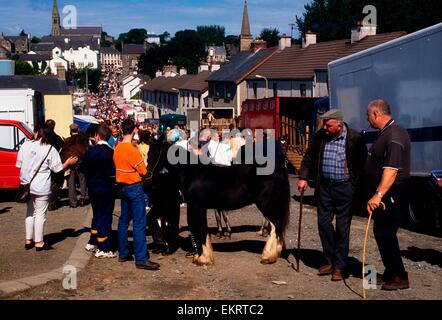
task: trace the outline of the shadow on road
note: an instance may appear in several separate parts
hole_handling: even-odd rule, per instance
[[[407,250],[402,250],[401,253],[404,257],[415,262],[419,262],[424,261],[432,265],[434,265],[438,266],[442,268],[442,252],[432,249],[423,249],[413,246],[407,248]]]
[[[7,207],[0,209],[0,214],[8,213],[12,208],[13,207]]]
[[[84,228],[82,229],[77,230],[71,229],[65,229],[60,232],[56,233],[52,233],[45,236],[45,240],[49,245],[53,245],[57,243],[61,242],[68,238],[77,238],[82,234],[89,231],[89,229],[88,228]]]

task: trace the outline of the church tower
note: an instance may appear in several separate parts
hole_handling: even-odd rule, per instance
[[[54,0],[53,4],[52,17],[52,28],[51,35],[54,36],[60,36],[61,34],[60,17],[58,9],[58,5],[57,0]]]
[[[251,49],[251,45],[253,41],[253,38],[250,29],[249,14],[248,16],[247,0],[246,0],[244,4],[243,16],[241,33],[240,38],[240,50],[241,52],[246,51],[250,51]]]

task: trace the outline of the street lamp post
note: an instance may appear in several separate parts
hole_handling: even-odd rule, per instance
[[[268,79],[265,77],[261,75],[255,75],[256,78],[261,78],[265,80],[265,86],[266,84],[265,93],[265,97],[267,100],[268,96]]]

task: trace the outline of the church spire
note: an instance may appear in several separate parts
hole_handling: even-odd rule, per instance
[[[253,39],[250,29],[249,15],[248,13],[247,0],[245,0],[244,5],[243,17],[242,24],[241,34],[239,38],[240,40],[240,51],[242,52],[251,50]]]
[[[61,36],[60,17],[58,9],[58,5],[57,0],[55,0],[53,1],[52,20],[52,28],[51,35],[54,36]]]
[[[249,17],[248,12],[247,4],[247,0],[245,0],[243,14],[242,27],[241,32],[241,36],[251,36],[250,27]]]

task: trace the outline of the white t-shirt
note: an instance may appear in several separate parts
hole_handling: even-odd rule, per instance
[[[217,142],[213,140],[212,139],[209,143],[208,148],[210,155],[214,160],[214,163],[220,165],[226,166],[230,166],[232,161],[232,151],[229,145],[225,142]]]
[[[26,184],[30,182],[36,171],[39,166],[48,153],[49,154],[42,165],[31,184],[30,188],[31,194],[42,196],[51,194],[51,171],[56,173],[63,170],[63,165],[59,154],[55,148],[52,148],[50,152],[48,151],[52,147],[48,144],[42,144],[38,141],[27,141],[21,147],[17,157],[16,167],[20,168],[20,181],[22,184]]]

